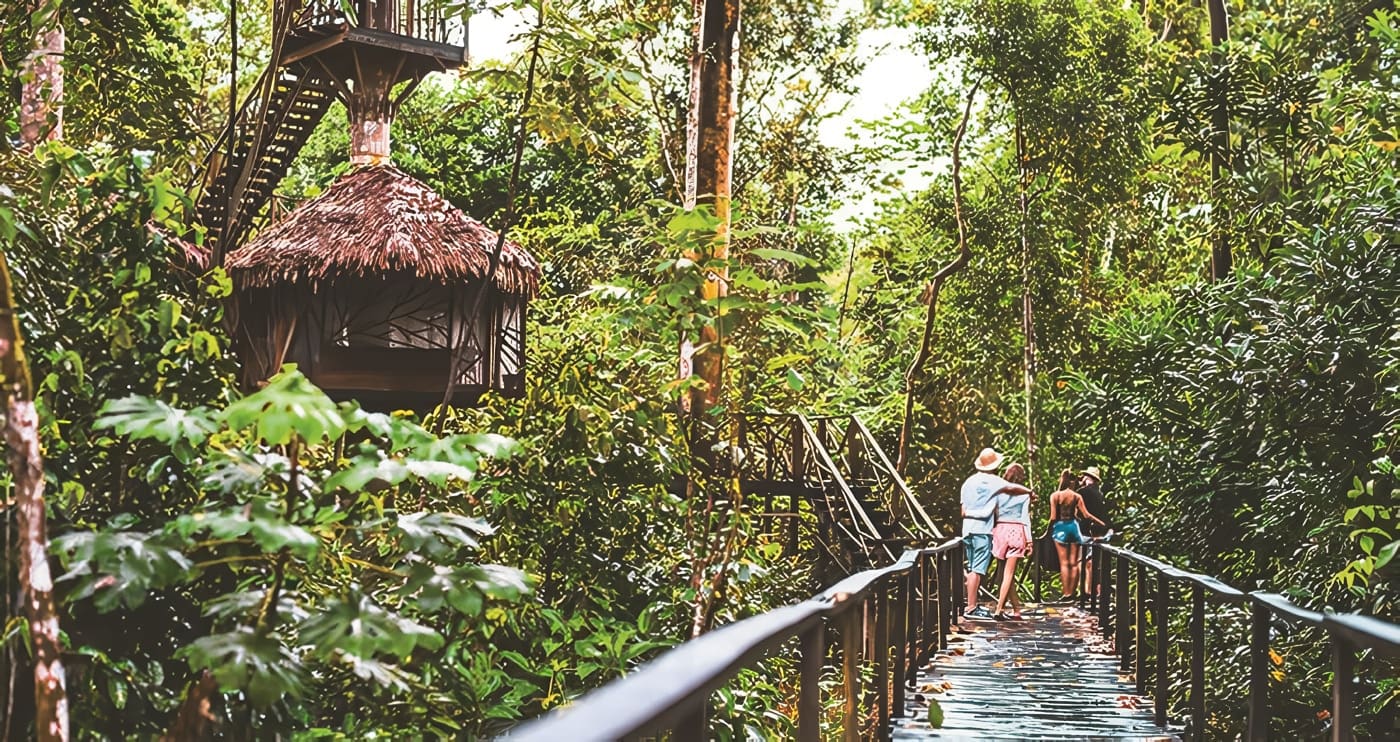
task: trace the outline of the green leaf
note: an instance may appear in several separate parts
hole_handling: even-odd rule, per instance
[[[775,248],[754,248],[748,252],[754,257],[791,263],[799,267],[814,267],[819,265],[818,261],[807,256],[792,251]]]
[[[104,403],[93,426],[99,429],[109,428],[134,440],[153,439],[172,446],[178,443],[196,446],[203,442],[217,427],[208,410],[202,407],[187,411],[175,408],[159,400],[135,395]]]
[[[214,634],[199,639],[178,651],[177,656],[185,658],[193,670],[209,670],[224,691],[245,691],[255,707],[265,708],[286,695],[300,696],[305,688],[306,678],[303,665],[277,633],[258,634],[251,627],[241,626],[230,632]]]
[[[281,445],[290,442],[294,433],[309,442],[316,443],[338,438],[346,432],[347,426],[338,406],[293,366],[289,365],[270,380],[266,386],[254,393],[229,405],[219,417],[233,430],[255,429],[259,438],[270,445]]]

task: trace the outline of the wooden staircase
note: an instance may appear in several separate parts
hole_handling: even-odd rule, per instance
[[[241,244],[300,150],[337,95],[333,81],[310,60],[300,60],[264,72],[236,119],[226,127],[205,163],[206,176],[196,206],[199,221],[207,227],[206,244],[218,243],[229,248]],[[268,75],[275,75],[272,91],[264,107],[261,94]],[[226,221],[230,187],[237,196]],[[234,142],[232,157],[227,156],[230,136]]]

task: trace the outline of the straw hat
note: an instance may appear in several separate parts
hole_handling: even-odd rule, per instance
[[[1081,475],[1093,478],[1096,483],[1101,483],[1102,479],[1099,468],[1096,466],[1089,466],[1081,472]]]
[[[1000,466],[1003,460],[1003,455],[997,452],[992,447],[987,447],[982,450],[976,459],[974,463],[975,468],[980,471],[994,471]]]

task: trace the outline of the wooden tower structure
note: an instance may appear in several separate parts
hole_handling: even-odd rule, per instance
[[[525,310],[538,289],[539,263],[521,246],[508,242],[390,163],[390,131],[398,105],[429,72],[453,69],[465,60],[465,33],[423,0],[279,0],[275,5],[273,61],[210,155],[197,207],[212,261],[225,267],[233,281],[234,338],[241,360],[243,385],[253,387],[292,362],[333,397],[355,399],[371,409],[428,409],[440,403],[471,405],[488,389],[509,395],[523,394]],[[350,172],[274,224],[262,225],[273,191],[310,134],[335,99],[345,102],[350,126]]]

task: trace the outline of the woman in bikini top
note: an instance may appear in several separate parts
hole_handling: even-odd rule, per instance
[[[1070,598],[1077,588],[1080,576],[1079,571],[1080,546],[1085,541],[1075,517],[1082,512],[1086,518],[1102,524],[1100,520],[1088,512],[1079,493],[1071,489],[1077,479],[1072,470],[1067,469],[1062,472],[1059,483],[1060,489],[1051,495],[1051,535],[1058,553],[1061,577],[1062,598]]]

